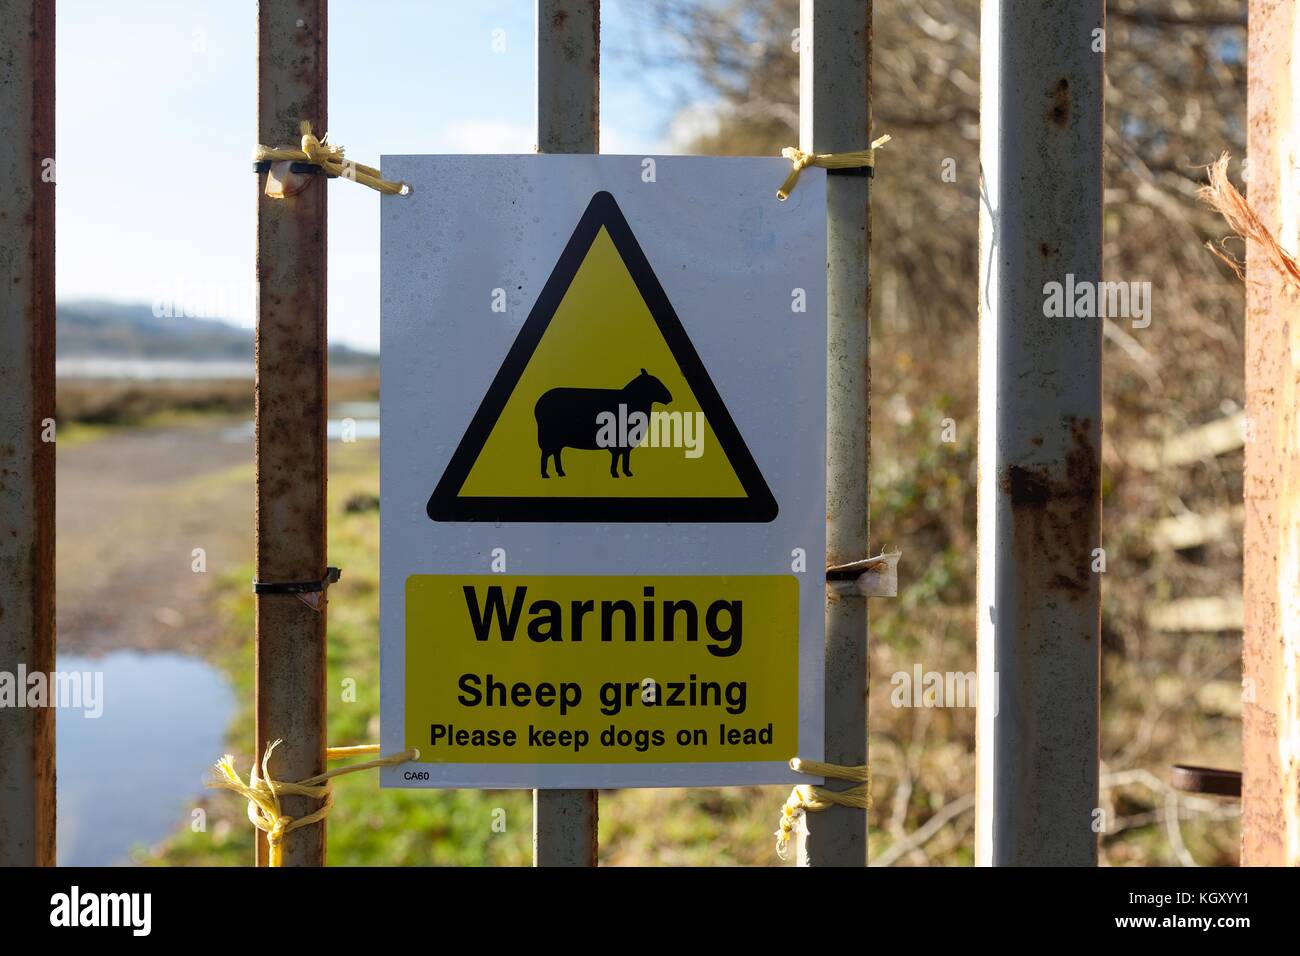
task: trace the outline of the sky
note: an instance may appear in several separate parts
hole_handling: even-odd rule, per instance
[[[254,324],[255,190],[250,156],[256,141],[256,0],[59,0],[57,19],[57,287],[59,300],[86,299],[147,303]],[[331,0],[329,32],[329,134],[352,159],[377,166],[381,153],[531,152],[534,141],[535,0]],[[637,13],[637,0],[605,0],[603,6],[601,152],[642,154],[673,152],[670,125],[680,104],[668,79],[647,72],[632,51],[646,45],[646,19]],[[335,181],[329,187],[329,327],[331,340],[374,350],[379,342],[379,195],[361,186]],[[504,41],[504,51],[493,51],[494,30]]]

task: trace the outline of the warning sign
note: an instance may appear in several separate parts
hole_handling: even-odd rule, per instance
[[[383,770],[385,786],[581,788],[809,782],[787,767],[789,757],[822,755],[825,467],[825,173],[809,169],[788,203],[771,198],[789,168],[785,160],[581,156],[384,157],[384,173],[414,184],[412,196],[382,205],[381,738],[385,751],[419,749],[419,761]]]
[[[797,747],[798,580],[793,576],[488,576],[414,575],[407,579],[407,689],[406,736],[428,761],[565,764],[785,760]]]
[[[602,521],[771,521],[778,506],[612,194],[601,190],[591,200],[476,413],[429,502],[428,515],[435,520]]]

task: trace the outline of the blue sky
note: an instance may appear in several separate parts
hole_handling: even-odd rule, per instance
[[[256,195],[250,157],[255,141],[256,0],[59,0],[57,26],[57,283],[59,298],[178,304],[252,325]],[[330,5],[329,104],[331,137],[358,161],[376,164],[381,153],[531,152],[534,120],[534,0],[371,0],[332,0]],[[602,48],[602,152],[673,152],[667,129],[677,107],[668,75],[648,74],[627,51],[654,42],[635,0],[604,0]],[[331,339],[369,348],[378,346],[379,196],[359,186],[334,181],[330,187],[329,292]],[[492,51],[493,30],[504,30],[505,52]]]

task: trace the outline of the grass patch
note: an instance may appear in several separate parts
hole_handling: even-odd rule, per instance
[[[249,379],[219,380],[162,380],[156,381],[60,379],[56,386],[56,404],[61,441],[68,426],[149,427],[181,423],[205,416],[215,415],[252,417],[254,409],[254,382]],[[339,375],[329,381],[330,402],[378,401],[378,376],[357,376]]]
[[[335,785],[336,806],[328,824],[328,858],[332,865],[527,865],[531,860],[531,794],[527,791],[438,790],[379,790],[377,773],[341,778]],[[331,562],[345,569],[342,581],[332,589],[328,618],[328,730],[332,745],[378,740],[379,686],[378,590],[378,512],[373,510],[347,510],[347,502],[378,493],[377,444],[330,444],[329,553]],[[607,864],[777,864],[771,835],[787,789],[781,786],[702,790],[673,789],[602,791],[600,810],[601,862]],[[252,761],[253,707],[253,601],[246,585],[253,571],[250,565],[227,576],[220,613],[226,626],[216,661],[230,679],[238,701],[227,744],[243,773]],[[250,865],[254,830],[245,817],[245,805],[232,795],[215,791],[204,799],[206,829],[195,833],[188,825],[160,846],[136,856],[139,862],[157,865]],[[343,679],[356,680],[356,702],[342,701]],[[493,830],[500,810],[504,811],[505,832]]]
[[[524,864],[530,860],[531,802],[528,792],[379,790],[377,773],[344,777],[335,783],[336,805],[328,824],[328,860],[335,865],[419,865]],[[358,494],[378,494],[377,444],[360,442],[330,444],[329,553],[331,562],[346,569],[341,582],[331,589],[328,619],[328,740],[334,745],[378,740],[379,687],[378,646],[378,512],[346,512],[344,504]],[[253,599],[246,585],[252,574],[251,565],[228,575],[220,610],[227,632],[216,661],[230,679],[238,700],[228,745],[241,772],[246,772],[253,758]],[[231,794],[214,792],[202,802],[207,812],[206,829],[198,833],[187,827],[139,860],[162,865],[250,865],[253,854],[253,829],[246,819],[244,804]],[[356,701],[343,701],[343,679],[355,680]],[[498,808],[504,810],[505,832],[493,831]]]
[[[244,380],[213,380],[158,382],[60,380],[56,387],[56,404],[59,421],[99,426],[141,426],[159,419],[188,414],[253,414],[253,382]]]
[[[875,805],[869,815],[871,856],[878,859],[946,806],[972,793],[974,780],[974,710],[970,708],[899,708],[891,705],[891,675],[922,661],[927,669],[961,671],[973,668],[974,613],[969,539],[945,542],[935,526],[939,519],[973,514],[973,438],[954,449],[937,451],[906,469],[881,462],[873,503],[888,520],[890,540],[904,544],[905,561],[897,600],[872,602],[870,742]],[[336,865],[524,865],[531,859],[531,800],[528,791],[379,790],[376,773],[338,780],[328,839],[329,861]],[[330,445],[329,552],[331,562],[345,568],[344,578],[331,592],[328,629],[329,741],[337,745],[378,740],[379,684],[378,589],[378,511],[355,504],[379,493],[377,443]],[[600,862],[605,865],[777,865],[772,836],[787,787],[602,791],[600,799]],[[1168,720],[1149,700],[1153,669],[1112,650],[1104,655],[1106,736],[1152,742],[1104,771],[1147,766],[1157,778],[1172,758],[1235,739],[1235,720]],[[228,744],[243,772],[250,766],[253,728],[253,602],[248,590],[251,565],[229,576],[220,613],[227,627],[217,660],[229,676],[239,700]],[[1103,794],[1110,824],[1101,841],[1104,861],[1119,865],[1177,863],[1162,819],[1163,796],[1138,782]],[[224,792],[208,796],[206,831],[183,829],[163,845],[139,857],[142,862],[166,865],[250,865],[254,832],[238,799]],[[1218,819],[1198,808],[1183,824],[1185,840],[1198,862],[1232,864],[1239,831],[1236,820]],[[899,864],[971,864],[973,813],[957,813],[924,847],[897,854]],[[1223,650],[1209,641],[1193,661],[1185,639],[1179,652],[1193,671],[1207,671]],[[343,678],[356,680],[356,702],[342,701]],[[494,832],[496,810],[504,810],[505,832]],[[1154,673],[1176,673],[1163,659]]]

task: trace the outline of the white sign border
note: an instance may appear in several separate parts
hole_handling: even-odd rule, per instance
[[[429,494],[593,193],[612,192],[783,510],[773,524],[651,524],[439,523],[423,566],[403,568],[400,580],[381,585],[381,742],[385,754],[404,750],[405,656],[404,583],[407,574],[484,574],[489,570],[491,546],[507,547],[510,574],[790,574],[791,549],[804,547],[808,569],[800,575],[799,756],[818,761],[823,755],[825,484],[825,172],[807,169],[790,200],[779,204],[773,193],[790,168],[786,160],[765,158],[456,155],[382,157],[384,174],[413,184],[411,196],[382,198],[381,382],[394,383],[414,359],[410,348],[437,325],[434,301],[482,300],[484,320],[459,336],[465,353],[489,352],[481,368],[467,368],[453,347],[447,365],[474,384],[458,407],[436,409],[441,428],[428,470],[417,479],[408,474],[411,454],[423,445],[405,419],[419,413],[384,405],[382,442],[381,567],[401,567],[412,526],[428,535],[435,526],[423,512]],[[420,761],[382,770],[382,786],[407,788],[605,788],[809,783],[815,779],[772,761],[631,764],[431,763]],[[783,341],[796,347],[782,361],[818,412],[819,428],[789,429],[802,450],[794,457],[762,440],[774,422],[748,410],[744,396],[764,394],[753,373],[771,367],[772,349],[757,353],[743,369],[718,357],[739,345]],[[601,533],[627,539],[630,531],[676,552],[653,566],[629,567],[598,554]],[[709,294],[731,298],[728,312],[745,311],[749,336],[700,323],[701,310],[682,307]],[[789,546],[755,557],[753,546],[802,514],[804,528],[789,531]],[[556,536],[591,550],[584,561],[554,565]],[[690,268],[704,257],[743,263],[728,280]],[[491,321],[488,305],[492,288],[506,288],[511,308]],[[790,305],[794,287],[805,289],[806,313],[794,313]],[[466,230],[477,220],[497,224],[480,237]],[[436,338],[441,350],[455,338],[444,329]],[[711,532],[729,540],[723,546],[704,538]],[[404,504],[400,516],[390,504],[396,494]],[[427,781],[405,779],[412,772],[429,774]],[[656,181],[644,181],[648,159]],[[491,273],[474,275],[475,263]]]

